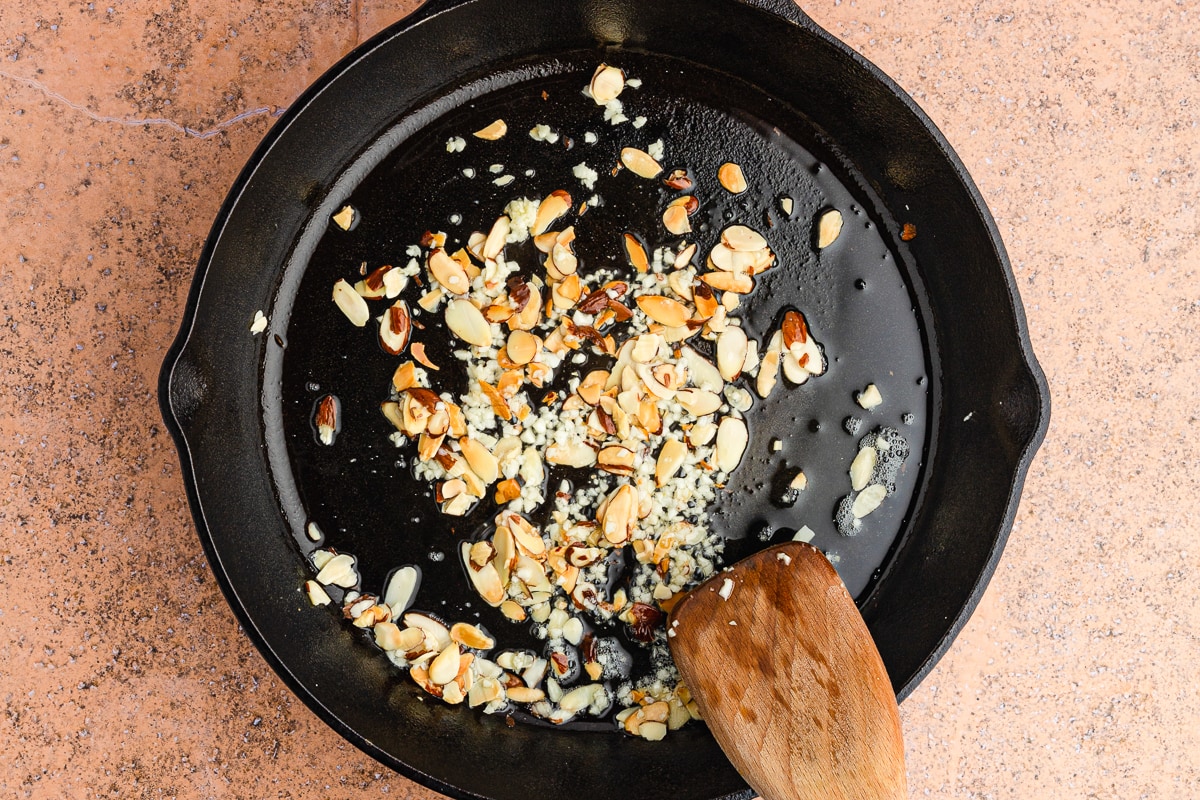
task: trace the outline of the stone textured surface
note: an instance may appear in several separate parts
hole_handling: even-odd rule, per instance
[[[411,0],[259,4],[248,0],[47,4],[30,0],[0,3],[0,473],[7,482],[0,504],[0,737],[0,797],[292,798],[434,796],[347,746],[290,695],[253,650],[222,600],[192,530],[174,450],[159,418],[154,388],[208,225],[233,177],[280,110],[346,50],[416,6]],[[1200,699],[1193,680],[1200,657],[1200,613],[1196,602],[1200,482],[1196,387],[1200,290],[1195,158],[1200,151],[1195,93],[1200,21],[1187,3],[1108,2],[863,0],[803,4],[816,20],[881,66],[916,97],[959,151],[994,213],[1008,247],[1056,405],[1049,436],[1033,467],[1006,555],[975,616],[948,655],[902,708],[913,796],[969,798],[1193,798],[1200,795]]]

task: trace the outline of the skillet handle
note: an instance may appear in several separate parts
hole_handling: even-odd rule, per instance
[[[812,28],[817,26],[808,15],[792,0],[738,0],[744,4],[768,12],[800,26]]]

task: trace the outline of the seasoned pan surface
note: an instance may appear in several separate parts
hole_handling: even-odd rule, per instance
[[[366,588],[380,589],[388,569],[404,562],[421,564],[426,589],[449,617],[477,612],[455,556],[457,540],[475,536],[494,510],[484,507],[453,525],[437,513],[428,487],[414,480],[377,409],[396,361],[347,324],[328,298],[333,280],[396,259],[432,224],[457,237],[487,226],[509,198],[569,188],[562,179],[581,160],[605,171],[622,145],[665,141],[668,166],[688,166],[699,181],[702,252],[731,218],[755,221],[781,256],[742,316],[758,339],[791,307],[805,312],[831,363],[827,376],[758,404],[749,414],[753,446],[712,521],[730,535],[729,561],[807,524],[833,555],[871,626],[899,693],[906,693],[947,644],[995,564],[1029,449],[1045,425],[1044,393],[1026,348],[1002,250],[969,182],[930,127],[873,74],[815,34],[737,3],[689,6],[699,36],[727,40],[716,11],[745,22],[744,36],[785,43],[800,53],[800,75],[835,64],[847,73],[825,90],[843,97],[838,113],[748,64],[745,43],[712,53],[667,25],[672,7],[530,5],[526,38],[502,24],[482,52],[442,54],[447,63],[414,65],[412,53],[433,43],[472,42],[497,9],[474,2],[385,35],[325,78],[277,128],[238,182],[206,248],[184,331],[164,370],[164,409],[192,469],[193,503],[206,547],[232,603],[273,665],[330,723],[381,760],[441,790],[460,795],[513,797],[550,786],[591,795],[646,793],[711,798],[745,790],[702,729],[686,729],[658,747],[597,733],[540,731],[422,702],[418,691],[369,644],[333,617],[308,608],[297,588],[307,576],[305,524],[318,520],[331,545],[358,556]],[[893,496],[858,537],[839,536],[831,517],[859,437],[881,423],[901,429],[912,450]],[[608,260],[631,225],[652,244],[662,189],[625,175],[599,182],[580,259]],[[619,64],[644,83],[624,100],[648,121],[641,129],[608,126],[578,92],[600,59]],[[346,413],[335,447],[319,446],[311,428],[313,402],[328,391],[337,394]],[[812,246],[812,217],[827,205],[849,211],[843,238],[818,258]],[[515,130],[500,143],[474,143],[461,154],[446,154],[445,140],[480,128],[501,115]],[[798,466],[821,479],[794,508],[776,504],[779,476]],[[724,160],[741,162],[752,185],[744,199],[724,197],[711,176]],[[878,108],[845,101],[853,78],[906,114],[882,126]],[[887,399],[885,417],[872,418],[854,403],[854,392],[872,381]],[[530,774],[530,747],[546,758],[580,763],[568,777]],[[538,121],[574,136],[574,147],[536,142],[523,132]],[[975,503],[946,477],[957,462],[988,496]],[[360,210],[362,222],[348,233],[329,225],[330,214],[347,201]],[[267,337],[250,337],[244,323],[259,309],[271,318]],[[449,342],[427,339],[434,362],[451,363]],[[506,188],[492,185],[491,163],[517,178]],[[619,791],[606,778],[614,769],[635,777]],[[920,236],[909,244],[898,236],[904,222],[915,222]],[[838,125],[862,126],[858,141],[830,130]],[[955,423],[978,413],[980,437]],[[948,203],[958,222],[930,209],[934,201]],[[486,765],[464,770],[461,764],[490,751]],[[959,302],[994,316],[981,325]],[[790,217],[777,204],[782,193],[796,201]],[[596,145],[580,142],[584,130],[600,134]],[[901,147],[869,132],[884,127]],[[952,187],[958,198],[928,195]]]

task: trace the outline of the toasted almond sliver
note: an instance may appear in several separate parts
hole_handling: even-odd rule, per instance
[[[685,325],[689,317],[688,309],[677,301],[663,296],[655,295],[637,297],[636,303],[641,310],[654,321],[669,327],[679,327]]]
[[[621,445],[611,445],[601,449],[597,455],[597,465],[603,470],[612,474],[623,475],[631,475],[634,471],[636,463],[636,454],[628,448]]]
[[[546,695],[543,690],[520,686],[515,686],[507,689],[507,697],[514,702],[523,703],[534,703],[545,699]]]
[[[525,331],[517,329],[510,332],[506,346],[506,351],[509,358],[515,365],[522,366],[531,362],[541,349],[541,340],[536,336]]]
[[[628,484],[624,484],[610,494],[601,521],[601,530],[606,540],[613,544],[622,544],[629,539],[637,508],[637,493],[633,486]]]
[[[407,346],[412,332],[411,316],[407,305],[403,299],[398,299],[380,318],[379,341],[385,351],[392,355],[401,355]]]
[[[687,449],[683,443],[673,438],[668,438],[664,442],[657,459],[655,474],[656,484],[661,487],[674,476],[682,465]]]
[[[410,345],[410,352],[417,361],[425,367],[438,372],[440,368],[427,358],[424,344],[420,342],[415,342]]]
[[[632,233],[625,233],[623,237],[625,249],[627,255],[630,262],[639,273],[646,273],[649,269],[649,261],[644,247]]]
[[[727,381],[734,381],[740,375],[748,353],[748,338],[741,328],[730,325],[718,336],[716,344],[717,365],[723,379]]]
[[[534,222],[530,229],[530,233],[534,236],[539,236],[548,230],[550,226],[562,216],[569,211],[572,205],[572,199],[570,194],[564,190],[555,190],[546,196],[539,205]]]
[[[429,255],[428,264],[430,271],[439,284],[447,291],[455,295],[462,295],[470,289],[470,280],[463,266],[442,249],[436,249]]]
[[[407,627],[418,628],[423,632],[425,641],[434,652],[440,652],[451,643],[449,635],[449,629],[440,621],[424,613],[410,611],[403,616],[403,622]]]
[[[753,252],[762,250],[767,247],[767,242],[761,234],[743,225],[732,225],[723,230],[721,234],[721,239],[732,251]]]
[[[744,193],[748,187],[743,171],[739,165],[731,162],[727,162],[720,167],[718,171],[718,180],[722,187],[734,195]]]
[[[342,588],[352,588],[358,581],[358,575],[354,567],[354,562],[351,556],[343,553],[334,556],[322,567],[316,576],[317,582],[323,585],[336,585]]]
[[[727,291],[739,294],[746,294],[752,291],[754,287],[754,280],[750,275],[731,272],[711,272],[700,276],[700,280],[715,289],[722,291]]]
[[[383,598],[383,603],[389,607],[393,617],[397,618],[407,610],[414,600],[420,584],[420,572],[414,566],[405,566],[396,570],[389,579]]]
[[[505,600],[500,605],[500,611],[505,617],[513,621],[519,622],[525,620],[527,615],[525,611],[519,604],[512,600]]]
[[[458,440],[459,445],[468,464],[473,472],[486,484],[494,483],[499,478],[499,465],[497,460],[491,452],[479,442],[473,439],[463,437]]]
[[[716,393],[704,389],[690,388],[680,389],[676,394],[676,399],[685,410],[698,417],[716,412],[723,403],[721,396]]]
[[[581,468],[591,466],[596,463],[596,451],[581,442],[568,442],[560,444],[556,443],[549,445],[546,449],[546,461],[552,464]]]
[[[488,636],[477,627],[468,623],[458,622],[451,626],[450,631],[451,639],[464,647],[477,650],[487,650],[495,647],[495,640]]]
[[[483,259],[488,261],[493,260],[502,252],[511,228],[509,216],[502,215],[496,220],[483,243],[480,250]]]
[[[887,494],[887,488],[880,484],[872,484],[863,489],[854,500],[851,511],[854,519],[860,519],[868,515],[878,508]]]
[[[843,226],[843,219],[841,213],[836,209],[825,209],[819,216],[817,222],[817,249],[824,249],[833,243],[839,236]]]
[[[774,388],[777,382],[780,365],[780,350],[768,350],[762,358],[756,378],[756,390],[761,398],[767,398]]]
[[[402,392],[415,385],[415,367],[412,362],[406,361],[395,370],[392,380],[393,386],[397,392]]]
[[[458,644],[453,641],[435,657],[428,667],[429,680],[438,685],[445,685],[454,680],[458,673],[461,661],[462,654]]]
[[[861,491],[866,488],[870,481],[877,463],[878,452],[874,447],[868,446],[859,450],[849,469],[852,487],[853,491]]]
[[[662,171],[661,165],[645,151],[631,147],[626,147],[621,150],[620,161],[625,167],[638,176],[649,179],[657,177]]]
[[[518,546],[533,556],[541,556],[545,551],[545,543],[540,534],[525,518],[517,514],[508,514],[506,520],[510,531]]]
[[[609,377],[609,372],[604,370],[591,370],[584,378],[579,385],[577,392],[584,401],[590,405],[598,404],[606,383]]]
[[[450,300],[445,313],[445,321],[448,328],[461,339],[471,344],[482,347],[491,344],[491,326],[478,308],[470,300],[459,298]]]
[[[497,140],[503,137],[507,131],[507,126],[503,119],[498,119],[485,127],[473,133],[473,135],[478,138],[486,140]]]
[[[625,77],[623,71],[618,68],[601,63],[597,68],[590,81],[589,89],[595,102],[599,105],[604,105],[618,97],[623,90],[625,83]]]
[[[369,308],[365,300],[347,281],[340,279],[333,285],[332,297],[336,305],[355,326],[363,327],[370,318]]]
[[[684,235],[692,231],[689,216],[686,206],[679,204],[670,204],[663,213],[662,220],[665,228],[671,233],[678,236]]]
[[[715,464],[718,470],[728,473],[735,469],[740,462],[748,443],[748,432],[744,421],[734,417],[724,417],[719,424],[716,437],[715,454]]]
[[[332,217],[333,221],[344,231],[349,231],[356,221],[357,213],[355,209],[349,205],[345,205],[336,213]]]
[[[313,580],[307,580],[304,585],[307,596],[311,604],[315,606],[324,606],[330,603],[331,599],[320,584]]]

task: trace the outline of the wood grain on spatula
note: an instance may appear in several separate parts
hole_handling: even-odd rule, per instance
[[[712,733],[739,773],[766,800],[896,800],[907,797],[900,719],[893,688],[868,629],[840,578],[821,552],[808,544],[790,542],[764,550],[711,578],[680,601],[669,618],[671,652]]]

